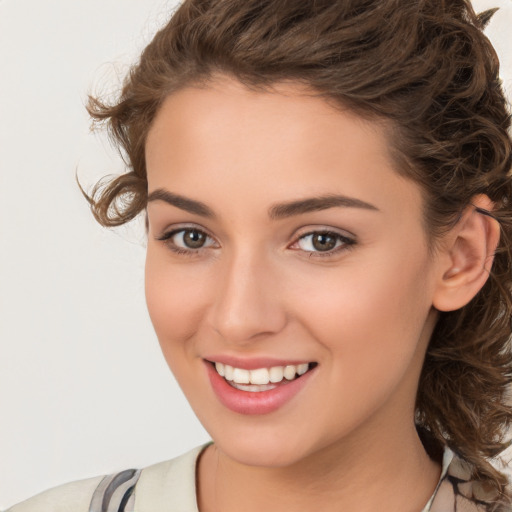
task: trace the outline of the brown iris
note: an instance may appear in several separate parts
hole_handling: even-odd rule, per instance
[[[200,231],[194,230],[186,230],[183,235],[183,242],[186,247],[193,249],[197,249],[202,247],[205,243],[206,239],[206,235]]]
[[[336,245],[337,241],[337,237],[329,233],[318,233],[312,235],[312,244],[315,249],[319,251],[328,251],[334,249]]]

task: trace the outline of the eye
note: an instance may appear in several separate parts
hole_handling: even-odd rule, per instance
[[[326,256],[338,252],[338,250],[346,249],[350,246],[356,243],[354,239],[348,237],[332,231],[314,231],[306,234],[302,236],[293,244],[291,248],[300,250],[311,253],[325,253]]]
[[[194,249],[198,249],[204,246],[208,238],[206,234],[200,231],[196,230],[189,229],[187,230],[182,230],[174,234],[171,238],[176,246],[183,248]]]
[[[172,230],[157,239],[163,241],[173,251],[181,254],[184,253],[194,253],[201,249],[214,246],[215,242],[210,236],[200,229],[194,228],[181,228]]]

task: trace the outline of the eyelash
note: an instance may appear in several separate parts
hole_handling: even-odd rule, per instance
[[[341,242],[339,246],[327,251],[303,251],[309,254],[309,257],[321,257],[319,258],[331,257],[342,251],[349,250],[357,243],[355,239],[331,230],[325,230],[319,229],[304,233],[297,237],[293,243],[289,247],[297,244],[302,240],[309,236],[318,235],[324,235],[336,238],[336,243]],[[201,229],[189,227],[181,227],[165,233],[156,239],[165,244],[174,254],[192,257],[197,255],[208,247],[203,247],[196,249],[191,248],[185,249],[178,246],[172,242],[172,238],[179,233],[194,232],[203,235],[208,239],[213,240],[213,238]],[[292,249],[296,251],[301,249]]]
[[[311,257],[325,258],[332,257],[341,252],[349,250],[357,243],[355,239],[331,230],[327,230],[318,229],[316,230],[312,230],[297,237],[292,246],[298,244],[300,240],[303,240],[310,236],[319,235],[323,235],[335,238],[336,243],[341,242],[339,246],[335,246],[333,249],[325,251],[304,251]]]
[[[176,254],[181,255],[192,257],[197,255],[204,247],[196,249],[191,249],[193,248],[186,249],[179,247],[174,243],[172,242],[172,238],[176,235],[180,233],[193,232],[198,233],[205,236],[206,238],[213,239],[210,235],[204,231],[200,229],[191,227],[182,227],[170,231],[165,233],[161,236],[156,239],[162,241],[166,247]]]

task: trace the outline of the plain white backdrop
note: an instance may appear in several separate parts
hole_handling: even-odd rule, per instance
[[[117,80],[175,8],[177,0],[0,0],[0,509],[60,483],[168,459],[208,440],[208,436],[195,418],[165,364],[145,309],[143,276],[144,234],[140,222],[111,232],[96,225],[75,183],[75,171],[86,187],[105,174],[123,172],[123,165],[102,136],[91,134],[84,106],[88,91],[115,88]],[[487,31],[500,54],[506,89],[512,94],[511,0],[474,0],[477,11],[492,6],[501,7]]]

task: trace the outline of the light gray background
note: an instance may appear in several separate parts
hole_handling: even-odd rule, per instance
[[[85,187],[104,174],[122,172],[122,164],[103,138],[89,133],[89,122],[83,105],[88,91],[105,83],[113,86],[174,7],[177,0],[0,0],[0,509],[59,483],[131,467],[139,467],[174,456],[209,439],[183,398],[162,357],[145,308],[143,288],[144,236],[140,223],[114,231],[102,229],[93,220],[75,182],[75,169]],[[512,0],[477,0],[476,10],[498,5],[502,7],[487,31],[501,55],[506,88],[512,93],[512,49],[509,42],[512,23]]]

